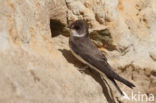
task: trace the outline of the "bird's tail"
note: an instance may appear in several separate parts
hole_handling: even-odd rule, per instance
[[[109,78],[115,86],[122,96],[124,96],[124,94],[119,87],[114,79],[110,78]]]
[[[135,88],[135,85],[127,80],[121,77],[117,74],[114,72],[116,74],[113,75],[113,79],[112,77],[108,77],[112,82],[115,86],[122,96],[124,96],[124,94],[121,90],[117,84],[115,80],[117,80],[121,82],[130,88],[133,89],[134,86]]]
[[[108,76],[108,78],[112,78],[114,80],[115,79],[115,80],[118,80],[119,82],[122,82],[124,84],[127,85],[129,88],[133,89],[133,87],[135,87],[135,85],[132,83],[120,76],[112,70],[112,68],[110,67],[110,70],[111,72],[109,72],[109,73],[111,73],[111,75],[107,75]],[[108,72],[107,72],[108,73]],[[116,84],[116,83],[115,84]]]
[[[119,80],[117,81],[121,82],[126,85],[130,88],[133,89],[134,86],[135,88],[135,85],[127,80],[123,78],[117,74],[116,75],[115,77],[114,75],[114,79]]]

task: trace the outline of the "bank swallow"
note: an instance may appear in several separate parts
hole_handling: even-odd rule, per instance
[[[89,37],[88,26],[86,22],[82,20],[78,20],[74,22],[68,27],[71,29],[71,35],[69,39],[69,46],[73,55],[78,59],[85,64],[87,64],[90,68],[94,69],[102,75],[104,75],[109,79],[110,79],[120,93],[121,95],[125,95],[123,93],[117,84],[115,80],[121,82],[131,88],[135,87],[135,85],[130,82],[117,74],[118,73],[115,73],[110,65],[108,64],[107,59],[104,54],[100,51],[98,49],[90,39]]]

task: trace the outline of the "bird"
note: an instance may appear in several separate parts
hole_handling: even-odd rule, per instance
[[[87,24],[85,21],[80,19],[75,21],[68,26],[69,29],[70,27],[70,30],[69,45],[71,51],[74,56],[83,63],[87,65],[91,68],[95,70],[101,74],[99,75],[104,75],[114,84],[116,88],[119,92],[120,94],[124,96],[124,94],[121,90],[116,82],[116,80],[124,84],[130,88],[133,89],[134,86],[135,88],[135,85],[117,74],[117,73],[113,71],[113,69],[107,61],[107,58],[105,56],[96,46],[91,40],[89,37],[88,25]]]

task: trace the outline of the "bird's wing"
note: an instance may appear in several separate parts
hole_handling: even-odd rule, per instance
[[[80,38],[82,39],[76,38],[78,39],[71,39],[69,43],[70,43],[71,49],[79,56],[87,62],[93,66],[99,69],[99,71],[100,71],[106,74],[107,75],[110,71],[114,71],[112,70],[108,70],[111,69],[108,63],[107,64],[107,60],[103,53],[100,51],[98,49],[89,38]]]
[[[105,61],[106,63],[107,59],[104,54],[100,51],[98,49],[94,44],[89,38],[84,38],[82,39],[80,40],[82,41],[77,40],[79,41],[75,43],[76,49],[77,49],[80,56],[83,55],[85,55],[92,58],[93,59],[100,61]],[[86,57],[85,59],[87,59]]]
[[[115,79],[125,84],[131,88],[135,87],[134,86],[134,85],[125,79],[123,78],[113,71],[112,67],[108,64],[107,60],[103,53],[98,50],[98,49],[89,38],[82,38],[80,39],[74,39],[74,43],[72,40],[72,38],[69,42],[71,45],[72,50],[79,56],[84,60],[90,64],[91,65],[98,69],[98,71],[101,71],[103,73],[109,78]]]

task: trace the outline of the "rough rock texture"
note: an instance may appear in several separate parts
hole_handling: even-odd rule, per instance
[[[91,37],[96,44],[100,49],[106,53],[109,62],[114,68],[117,72],[130,80],[134,82],[137,87],[132,91],[139,92],[147,94],[151,93],[156,96],[156,89],[155,87],[156,83],[154,79],[156,70],[156,61],[155,57],[156,49],[156,39],[155,41],[156,35],[156,0],[140,0],[142,1],[134,0],[85,0],[87,1],[79,0],[76,1],[72,0],[66,0],[68,9],[68,18],[69,22],[73,21],[76,19],[83,19],[87,21],[90,27]],[[128,95],[131,96],[131,91],[127,91],[127,87],[125,90]],[[111,33],[104,33],[107,28]],[[110,41],[114,41],[112,43],[110,46]],[[129,101],[130,103],[135,101]]]
[[[144,0],[140,1],[134,0],[129,1],[127,0],[87,0],[86,1],[80,0],[75,1],[71,0],[66,0],[67,2],[67,7],[71,10],[68,10],[68,17],[69,21],[72,21],[79,18],[85,19],[92,28],[91,29],[92,32],[92,29],[99,29],[101,30],[107,28],[110,30],[113,41],[117,48],[118,49],[110,53],[112,57],[110,61],[114,60],[113,62],[119,66],[119,65],[124,66],[131,63],[142,68],[154,68],[156,65],[155,61],[153,58],[154,54],[155,56],[156,47],[155,49],[156,44],[155,35],[156,31],[155,26],[156,28],[156,2],[153,0]],[[118,57],[113,58],[113,55]]]
[[[0,83],[0,103],[62,103],[101,103],[105,101],[105,98],[103,94],[102,89],[98,83],[88,75],[84,75],[79,72],[72,64],[68,63],[64,57],[54,46],[60,44],[53,43],[51,36],[49,24],[52,12],[63,12],[63,10],[58,9],[50,12],[51,9],[46,7],[50,4],[49,0],[39,1],[41,0],[29,0],[31,1],[19,0],[10,1],[4,0],[6,1],[0,1]],[[60,16],[57,18],[66,18]],[[56,15],[61,15],[61,13]]]
[[[88,69],[82,72],[79,71],[84,65],[74,58],[69,50],[68,43],[68,32],[62,28],[67,24],[79,18],[86,20],[90,27],[90,31],[98,30],[109,29],[110,33],[111,41],[114,49],[103,48],[108,47],[100,43],[100,49],[106,53],[109,62],[119,74],[131,81],[137,86],[133,91],[138,95],[142,93],[150,95],[151,93],[156,95],[156,47],[155,49],[156,43],[156,4],[155,0],[77,0],[5,0],[1,0],[0,3],[0,103],[68,103],[123,103],[134,103],[137,101],[123,99],[119,94],[111,83],[109,86],[105,83],[95,71]],[[118,83],[123,91],[127,93],[130,98],[131,96],[132,90],[122,84]],[[61,32],[55,28],[55,26],[63,29]],[[101,41],[108,40],[104,38],[99,38]],[[50,31],[50,25],[54,28]],[[50,20],[54,21],[50,24]],[[57,24],[61,24],[61,27]],[[92,39],[94,40],[94,35]]]

